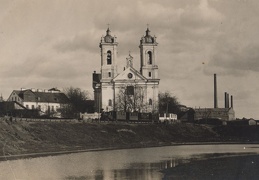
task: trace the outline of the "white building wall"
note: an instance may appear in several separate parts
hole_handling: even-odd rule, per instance
[[[119,92],[120,94],[120,89],[123,88],[124,88],[125,90],[126,86],[132,85],[137,87],[141,87],[143,91],[142,93],[144,93],[144,99],[142,112],[150,112],[157,111],[158,109],[157,104],[158,106],[158,85],[153,83],[152,84],[148,84],[143,82],[135,83],[134,84],[128,83],[125,80],[125,83],[117,83],[115,86],[115,90],[114,94],[110,94],[111,97],[114,97],[115,94],[115,99],[118,95]],[[152,104],[149,104],[149,100],[151,99],[152,100]]]
[[[7,100],[8,101],[15,101],[21,104],[23,103],[23,101],[17,94],[13,92]]]
[[[113,84],[102,84],[102,107],[104,111],[109,111],[113,110],[113,105],[114,101],[113,98],[114,94],[113,89]],[[111,100],[111,106],[109,106],[109,100]]]
[[[43,112],[47,112],[48,108],[49,107],[50,107],[50,111],[52,111],[56,112],[61,106],[59,103],[55,103],[39,102],[24,102],[23,105],[24,106],[29,109],[39,109],[40,106],[40,110]]]
[[[157,104],[158,106],[158,85],[154,84],[148,84],[147,87],[147,94],[146,99],[148,106],[148,108],[150,112],[157,111],[158,109]],[[149,104],[149,99],[153,100],[152,101],[152,105]]]
[[[142,68],[142,75],[149,79],[158,79],[158,67],[156,61],[156,45],[154,44],[144,44],[146,45],[142,45],[140,50],[142,55],[141,56],[142,65],[141,70]],[[148,64],[148,56],[149,58],[148,52],[151,51],[152,53],[152,64]],[[149,72],[151,72],[151,77],[149,76]]]
[[[127,60],[127,67],[122,73],[118,74],[117,69],[117,48],[118,44],[114,36],[114,42],[106,41],[105,37],[110,36],[110,32],[108,28],[106,36],[102,38],[100,43],[101,53],[101,73],[102,77],[101,82],[101,93],[102,95],[101,102],[102,100],[101,107],[104,111],[109,111],[113,110],[117,95],[120,91],[121,86],[129,86],[129,85],[137,87],[141,86],[143,88],[144,94],[143,112],[152,112],[158,110],[158,86],[159,82],[158,75],[158,68],[156,60],[157,53],[156,48],[157,44],[154,36],[154,43],[146,42],[141,41],[140,48],[140,56],[141,70],[140,74],[130,65],[129,69],[128,65],[132,63],[131,59],[126,58]],[[112,54],[112,62],[109,66],[107,63],[107,53],[108,49]],[[147,62],[149,58],[148,51],[152,52],[152,63],[150,64]],[[152,104],[149,103],[150,98],[152,100]],[[146,33],[149,34],[149,29],[147,29]],[[114,90],[114,86],[113,82],[116,82]],[[109,105],[109,99],[112,102]],[[128,76],[132,73],[132,77]]]

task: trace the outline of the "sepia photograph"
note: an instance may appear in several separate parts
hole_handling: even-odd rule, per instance
[[[0,0],[0,180],[215,180],[258,179],[259,172],[259,72],[259,1],[252,0],[111,0]]]

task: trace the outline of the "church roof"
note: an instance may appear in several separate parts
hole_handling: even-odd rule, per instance
[[[130,66],[128,67],[114,78],[113,80],[114,82],[118,81],[117,82],[121,81],[125,82],[127,81],[132,82],[130,81],[134,82],[139,81],[137,82],[141,81],[146,82],[149,80],[147,78],[140,74],[137,70]]]
[[[28,89],[26,90],[14,90],[13,93],[16,93],[23,101],[30,102],[40,102],[57,103],[68,103],[69,99],[68,98],[64,93],[60,92],[50,92],[52,91],[44,92],[33,92],[32,90]]]
[[[107,43],[113,43],[114,41],[114,37],[112,37],[110,33],[111,33],[110,29],[108,28],[106,32],[106,36],[104,37],[104,41]]]
[[[142,37],[141,42],[142,43],[156,43],[156,39],[155,35],[154,37],[150,35],[150,31],[149,28],[147,28],[146,33],[146,35]]]

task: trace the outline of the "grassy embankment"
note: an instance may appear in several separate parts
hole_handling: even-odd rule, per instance
[[[56,122],[18,122],[0,121],[0,148],[1,146],[0,156],[25,154],[34,153],[57,152],[62,151],[73,151],[90,149],[111,148],[124,148],[145,147],[169,145],[177,143],[210,142],[254,142],[259,140],[259,134],[258,127],[254,126],[240,127],[209,126],[192,124],[178,123],[170,125],[158,124],[102,124],[94,123]]]

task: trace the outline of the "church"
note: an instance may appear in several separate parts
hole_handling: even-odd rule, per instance
[[[159,86],[158,69],[156,56],[156,52],[158,44],[155,36],[150,35],[150,31],[147,27],[146,33],[140,40],[140,71],[136,70],[133,66],[133,58],[130,53],[126,59],[125,67],[120,73],[118,70],[118,51],[117,53],[118,45],[117,38],[111,35],[110,29],[108,28],[105,36],[102,36],[99,44],[101,56],[101,72],[97,74],[94,70],[93,77],[93,83],[95,107],[96,112],[106,111],[107,112],[112,111],[129,112],[158,113],[158,98]]]

